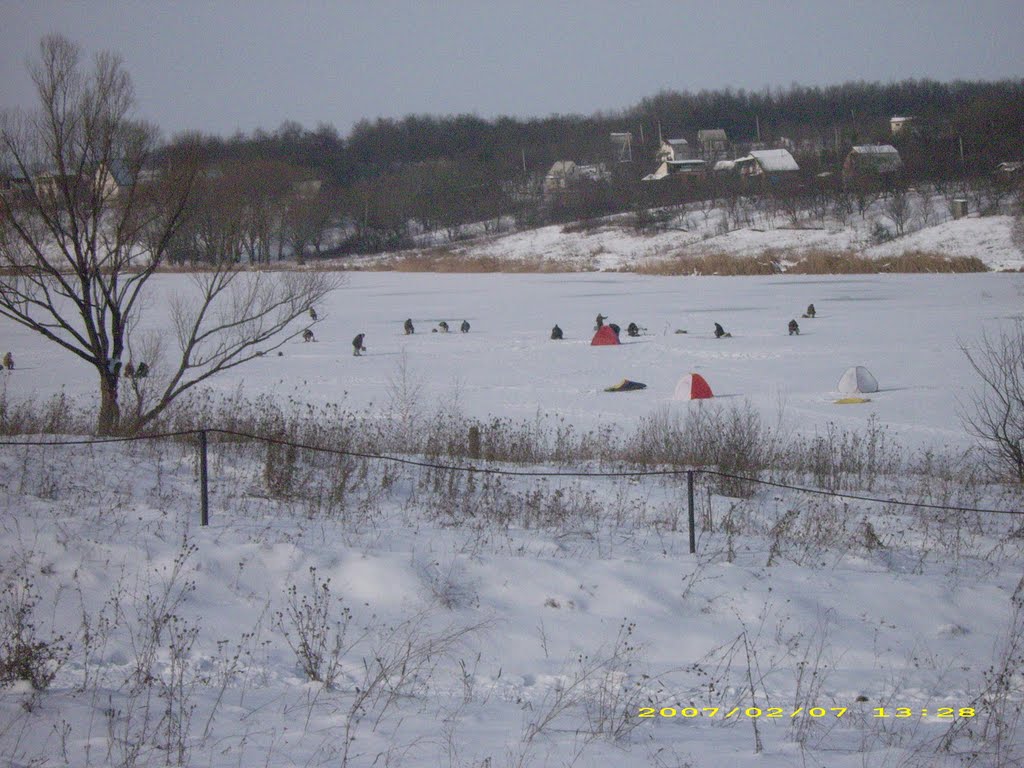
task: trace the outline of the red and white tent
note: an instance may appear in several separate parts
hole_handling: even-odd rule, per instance
[[[713,392],[704,377],[697,373],[690,373],[682,377],[678,383],[673,396],[673,400],[683,400],[704,399],[713,397]]]

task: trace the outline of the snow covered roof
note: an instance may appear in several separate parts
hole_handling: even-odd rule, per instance
[[[674,146],[688,146],[688,141],[684,138],[671,138],[666,140],[669,145]]]
[[[669,160],[667,162],[670,167],[685,168],[700,168],[705,166],[705,161],[701,159],[681,159],[679,160]]]
[[[851,152],[858,154],[869,154],[892,155],[898,156],[899,153],[895,147],[891,145],[859,145],[852,147]]]
[[[548,177],[564,177],[573,175],[576,171],[576,163],[570,160],[561,160],[557,162],[556,160],[548,172]]]
[[[724,129],[719,128],[717,129],[703,129],[698,131],[698,140],[702,142],[711,141],[726,141],[727,139],[726,133]]]
[[[750,155],[761,167],[764,172],[769,173],[799,171],[799,167],[795,160],[788,150],[784,149],[771,149],[769,150],[751,150]]]
[[[736,162],[732,160],[720,160],[715,163],[713,170],[717,172],[731,171],[735,169]]]

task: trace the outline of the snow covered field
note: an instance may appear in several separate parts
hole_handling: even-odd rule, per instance
[[[332,467],[312,468],[292,494],[269,493],[266,482],[283,460],[260,449],[213,447],[210,527],[199,528],[194,450],[161,443],[57,448],[0,448],[0,616],[7,630],[34,593],[33,635],[67,657],[45,694],[15,682],[0,694],[0,760],[16,766],[101,765],[512,767],[539,766],[901,766],[1018,765],[1024,756],[1021,655],[1024,548],[1018,518],[947,513],[763,490],[747,501],[698,491],[714,521],[690,556],[684,523],[685,486],[663,480],[506,478],[451,481],[426,469],[353,468],[341,500]],[[719,278],[653,278],[622,274],[462,275],[355,273],[318,311],[317,343],[295,342],[214,382],[215,390],[381,414],[396,406],[401,377],[425,412],[447,407],[478,418],[563,419],[579,428],[628,431],[653,412],[697,408],[670,398],[680,375],[700,371],[726,406],[747,401],[770,422],[780,417],[794,434],[825,434],[830,423],[863,430],[872,416],[907,450],[969,447],[956,410],[975,383],[959,345],[1024,313],[1024,275]],[[86,403],[96,387],[88,369],[17,328],[0,325],[18,367],[3,377],[9,401],[64,393]],[[835,382],[850,365],[867,365],[882,387],[865,405],[836,406]],[[597,312],[622,326],[633,320],[648,331],[616,348],[588,346]],[[293,648],[324,638],[320,670],[336,679],[331,689],[308,679]],[[187,276],[160,276],[162,297],[187,291]],[[647,383],[644,391],[612,394],[602,390],[625,377]],[[368,354],[353,358],[350,340],[365,331]],[[558,526],[527,516],[530,509],[561,517]],[[733,338],[713,339],[713,322],[723,324]],[[802,334],[787,336],[785,323],[796,317]],[[511,517],[499,521],[493,508],[508,503]],[[163,307],[155,304],[149,322],[159,328]],[[417,325],[414,336],[401,333],[407,316]],[[567,340],[547,339],[557,321]],[[442,319],[454,333],[429,332]],[[812,301],[818,318],[798,317]]]

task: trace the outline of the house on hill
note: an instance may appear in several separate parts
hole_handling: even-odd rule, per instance
[[[724,159],[729,151],[729,142],[724,129],[719,128],[715,129],[703,129],[698,131],[698,141],[703,158],[707,163],[712,163],[720,159]]]
[[[656,162],[660,163],[668,161],[674,161],[691,159],[693,157],[689,142],[684,138],[673,138],[662,141],[659,149],[655,156]]]
[[[764,176],[768,177],[788,174],[800,171],[799,167],[792,155],[787,149],[766,149],[762,150],[751,150],[748,156],[737,160],[736,165],[740,174],[747,176]]]
[[[588,165],[578,164],[570,160],[561,160],[554,163],[545,176],[543,184],[543,190],[545,197],[549,198],[567,190],[574,184],[583,181],[603,182],[610,180],[611,174],[603,164],[594,164]]]
[[[761,150],[751,150],[748,155],[732,161],[718,161],[713,168],[718,173],[733,174],[752,182],[776,184],[795,179],[800,167],[787,149],[763,149]]]
[[[911,126],[914,119],[913,117],[903,116],[894,116],[890,118],[890,127],[891,133],[894,137],[899,134]]]
[[[843,177],[844,185],[861,181],[892,179],[902,168],[902,160],[897,149],[891,145],[862,145],[852,147],[843,164]]]

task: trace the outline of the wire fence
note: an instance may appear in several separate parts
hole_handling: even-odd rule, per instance
[[[630,478],[686,476],[690,553],[696,552],[696,532],[694,502],[695,482],[701,476],[721,478],[737,482],[835,498],[911,508],[942,511],[1002,515],[1024,515],[1024,510],[934,504],[890,497],[874,496],[789,484],[757,477],[739,475],[705,467],[676,467],[657,469],[612,469],[567,471],[531,470],[469,464],[448,463],[390,454],[355,451],[293,441],[273,436],[219,428],[174,431],[123,437],[98,437],[49,440],[45,439],[7,440],[0,441],[0,447],[41,446],[49,447],[94,445],[189,438],[195,438],[199,470],[200,525],[209,525],[209,468],[208,456],[209,436],[214,435],[334,456],[379,461],[445,472],[500,476],[543,478]]]

